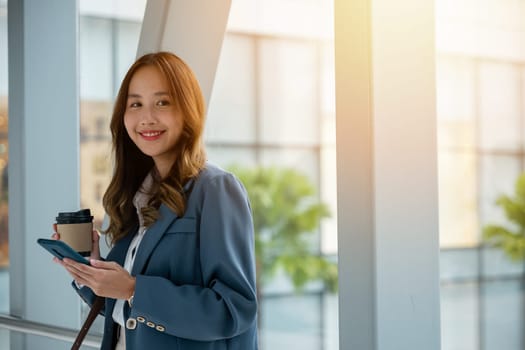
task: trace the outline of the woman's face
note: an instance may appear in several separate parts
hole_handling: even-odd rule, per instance
[[[128,91],[127,102],[124,118],[125,127],[129,136],[139,149],[145,154],[152,157],[159,173],[163,177],[167,175],[176,157],[176,145],[182,132],[184,120],[182,113],[176,107],[176,103],[170,95],[167,81],[157,68],[152,66],[144,66],[136,71],[131,80]]]

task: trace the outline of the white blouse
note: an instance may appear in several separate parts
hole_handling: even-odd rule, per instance
[[[128,249],[123,267],[130,273],[132,269],[136,254],[140,244],[147,230],[147,229],[144,225],[144,221],[141,212],[141,208],[146,207],[150,198],[149,193],[153,183],[153,178],[151,174],[148,174],[144,180],[138,192],[134,195],[133,203],[136,209],[139,220],[139,230],[132,240]],[[123,311],[126,300],[122,299],[117,299],[113,311],[112,316],[114,321],[123,327],[125,323]]]

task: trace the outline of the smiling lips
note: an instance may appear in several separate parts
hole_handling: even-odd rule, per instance
[[[142,138],[148,141],[153,141],[158,139],[164,132],[165,131],[142,131],[144,132],[139,132]]]

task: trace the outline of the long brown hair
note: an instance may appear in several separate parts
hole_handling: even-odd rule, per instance
[[[164,204],[181,217],[185,213],[186,199],[183,187],[188,180],[196,176],[205,165],[205,151],[202,139],[205,119],[205,110],[204,101],[199,84],[190,67],[180,57],[168,52],[157,52],[142,56],[131,66],[123,80],[116,99],[110,125],[114,156],[114,172],[110,183],[103,197],[103,206],[110,219],[109,227],[105,230],[112,245],[125,236],[138,222],[138,217],[133,204],[133,199],[147,174],[154,168],[153,158],[142,153],[129,136],[124,126],[124,122],[130,82],[136,71],[145,66],[155,66],[166,79],[169,87],[169,92],[177,107],[182,113],[184,119],[182,132],[177,144],[177,153],[174,164],[166,177],[161,179],[156,175],[148,207],[142,210],[147,227],[157,219],[159,204]]]

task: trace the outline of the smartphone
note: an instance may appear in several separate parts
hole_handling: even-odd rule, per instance
[[[64,258],[68,258],[73,260],[77,262],[89,265],[89,261],[64,242],[59,240],[47,239],[41,238],[37,240],[38,245],[39,244],[47,250],[52,254],[61,260]]]

